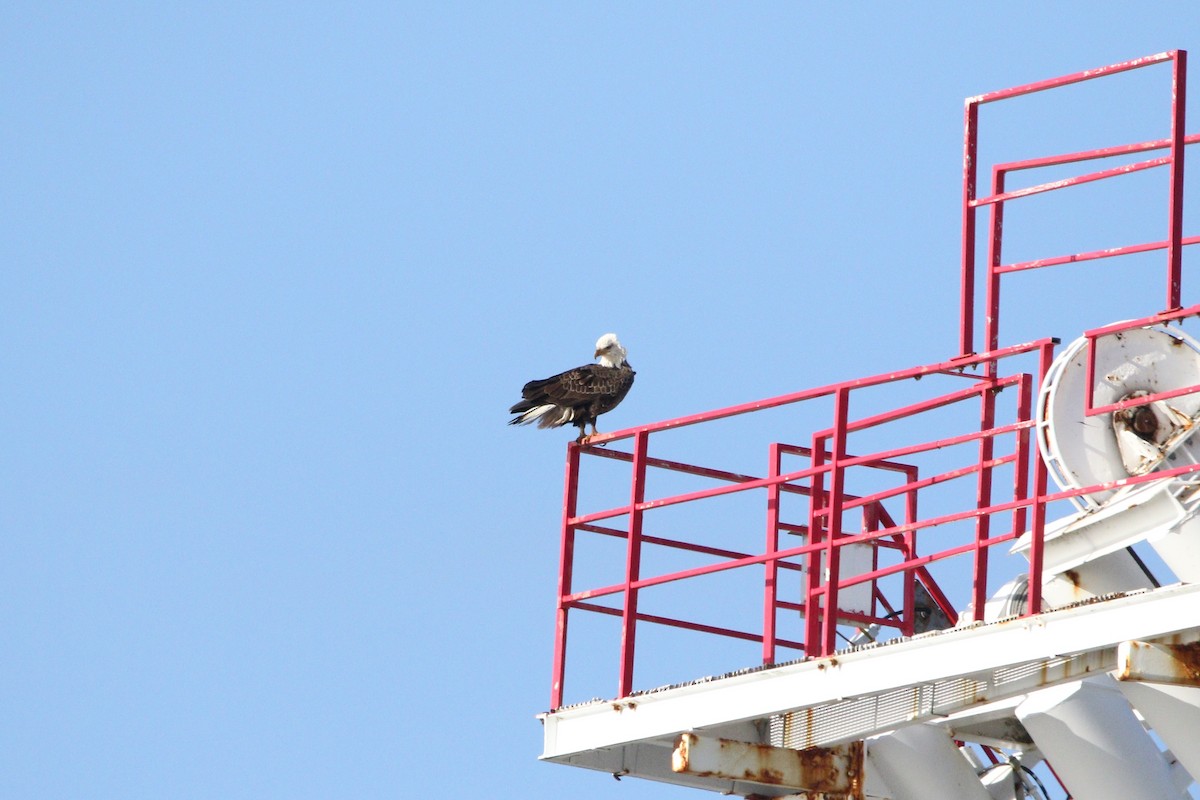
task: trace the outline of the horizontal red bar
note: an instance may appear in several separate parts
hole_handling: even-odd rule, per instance
[[[1172,145],[1171,139],[1159,139],[1142,142],[1063,154],[1001,163],[993,166],[993,173],[1004,174],[1011,172],[1056,166],[1090,160],[1097,160],[1168,148]],[[1190,145],[1200,142],[1200,133],[1184,136],[1184,145]]]
[[[998,427],[983,431],[973,432],[940,440],[922,443],[883,452],[880,456],[892,457],[936,450],[987,438],[995,438],[1033,427],[1035,422],[1030,420]],[[847,468],[862,465],[869,462],[872,456],[863,456],[843,459],[836,462],[840,468]],[[825,464],[820,468],[827,471],[832,470],[832,464]],[[877,495],[869,495],[861,499],[871,501]]]
[[[638,621],[708,633],[751,641],[762,642],[762,636],[758,634],[696,623],[639,612],[635,615]],[[595,604],[582,602],[571,605],[573,609],[599,613],[612,616],[621,616],[623,610]],[[799,650],[805,650],[803,643],[790,640],[777,638],[775,644]]]
[[[838,613],[838,617],[849,622],[865,624],[877,623],[894,627],[902,627],[903,622],[899,622],[894,618],[881,617],[842,609]],[[777,608],[788,611],[797,611],[803,615],[805,608],[804,604],[787,601],[777,601]]]
[[[583,447],[589,451],[605,443],[630,438],[642,432],[653,433],[731,417],[833,395],[840,389],[860,389],[940,373],[959,373],[969,367],[1036,351],[1051,340],[1045,338],[980,354],[972,354],[946,361],[824,386],[739,405],[594,436],[585,446],[571,443],[567,447]]]
[[[870,464],[871,467],[886,471],[909,473],[915,472],[918,468],[913,465],[892,461],[875,461]],[[783,453],[805,457],[811,457],[812,449],[808,447],[796,445],[790,445],[779,443],[779,450]],[[827,450],[822,458],[827,461],[832,459],[832,453]]]
[[[645,460],[647,466],[704,477],[733,482],[743,482],[757,479],[755,477],[727,471],[697,466],[675,461],[647,456]],[[589,455],[629,462],[633,460],[632,453],[604,448],[587,448],[583,451]]]
[[[632,506],[625,506],[589,514],[567,520],[568,525],[578,525],[616,517],[629,513],[631,509],[637,511],[642,511],[674,505],[682,503],[762,488],[776,484],[782,484],[802,479],[826,470],[825,465],[789,473],[773,478],[761,478],[733,484],[638,503]]]
[[[858,420],[848,421],[845,432],[850,433],[861,431],[975,398],[984,392],[1007,388],[1018,385],[1021,379],[1020,374],[987,380],[986,384],[982,383],[973,385],[965,389],[952,392]],[[895,458],[899,451],[887,451],[867,457],[880,460]],[[827,440],[833,435],[832,429],[826,429],[813,434],[817,440]]]
[[[1165,249],[1169,246],[1169,242],[1165,241],[1153,242],[1048,258],[1010,264],[996,267],[993,272],[1001,274],[1041,268],[1071,263],[1102,259],[1107,258]],[[1182,238],[1181,244],[1187,246],[1200,243],[1200,236],[1191,236]]]
[[[980,207],[1096,181],[1166,165],[1172,162],[1170,155],[1158,158],[1134,163],[1069,178],[1062,179],[984,197],[970,202],[971,207]]]
[[[1148,395],[1103,406],[1088,408],[1085,412],[1085,416],[1094,416],[1148,404],[1194,393],[1200,390],[1200,384]]]
[[[751,554],[666,538],[644,535],[640,538],[643,544],[648,544],[713,556],[734,559],[747,557]],[[590,524],[578,525],[575,530],[585,531],[622,539],[628,539],[628,531]],[[785,562],[781,562],[777,565],[782,568],[803,571],[802,565]]]
[[[916,491],[934,485],[974,474],[986,469],[993,469],[1016,461],[1016,454],[1011,454],[991,459],[981,464],[977,463],[881,491],[858,500],[851,500],[847,497],[848,502],[844,503],[843,509],[849,509],[870,504],[875,504],[882,500]],[[828,515],[828,509],[818,509],[815,513],[819,515]],[[1032,423],[1018,423],[1026,427],[1032,427]]]
[[[1191,316],[1200,316],[1200,303],[1192,306],[1162,312],[1135,320],[1128,320],[1085,331],[1083,335],[1088,338],[1094,340],[1101,337],[1137,328],[1166,323]]]
[[[1061,87],[1105,76],[1158,64],[1175,59],[1178,51],[1168,51],[1162,53],[1090,70],[1083,71],[1007,89],[995,91],[967,98],[966,105],[977,105]]]

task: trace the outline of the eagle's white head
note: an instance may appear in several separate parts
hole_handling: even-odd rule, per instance
[[[620,367],[625,361],[628,351],[620,344],[615,333],[606,333],[596,341],[595,357],[599,358],[601,365],[612,368]]]

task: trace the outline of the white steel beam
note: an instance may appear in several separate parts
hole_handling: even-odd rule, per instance
[[[804,751],[712,737],[703,737],[693,733],[680,734],[672,759],[672,769],[675,773],[740,781],[819,794],[827,800],[863,800],[863,744],[859,742],[834,748],[820,748]]]
[[[1200,616],[1200,585],[1180,585],[1046,613],[1035,617],[925,634],[900,643],[739,674],[605,702],[594,702],[540,715],[544,726],[544,759],[563,760],[568,755],[653,739],[672,738],[680,733],[747,720],[760,720],[785,711],[807,708],[844,698],[869,696],[893,689],[994,670],[1001,667],[1101,649],[1126,640],[1159,638],[1197,627]]]

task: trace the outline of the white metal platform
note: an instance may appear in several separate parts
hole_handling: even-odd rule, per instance
[[[786,796],[807,788],[708,775],[684,775],[672,771],[672,755],[684,734],[801,749],[856,741],[922,722],[949,730],[955,739],[1013,746],[1030,746],[1016,715],[1017,702],[1052,686],[1110,673],[1128,678],[1128,648],[1115,643],[1144,642],[1178,645],[1200,640],[1200,585],[1177,585],[1092,602],[1035,616],[923,634],[908,640],[652,691],[609,702],[596,701],[544,714],[544,760],[743,795]]]

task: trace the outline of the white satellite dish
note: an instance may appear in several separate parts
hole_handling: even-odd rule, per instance
[[[1038,444],[1052,477],[1064,490],[1104,483],[1151,472],[1168,460],[1181,464],[1200,462],[1200,438],[1190,438],[1200,416],[1200,391],[1108,414],[1084,416],[1089,339],[1082,337],[1070,344],[1054,361],[1040,391],[1036,414]],[[1180,330],[1157,326],[1132,329],[1097,339],[1094,373],[1093,407],[1103,406],[1134,398],[1200,385],[1200,344]],[[1116,492],[1108,489],[1077,498],[1079,509],[1096,508]]]

